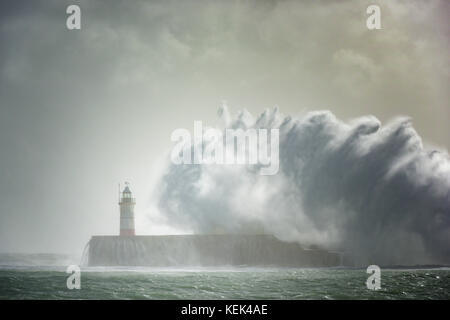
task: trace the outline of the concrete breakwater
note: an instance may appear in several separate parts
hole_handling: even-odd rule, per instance
[[[87,265],[92,266],[142,266],[163,267],[206,266],[268,266],[291,267],[331,267],[345,264],[342,254],[319,249],[306,249],[297,243],[289,243],[281,241],[271,235],[247,235],[232,234],[228,235],[174,235],[152,236],[93,236],[89,243]]]

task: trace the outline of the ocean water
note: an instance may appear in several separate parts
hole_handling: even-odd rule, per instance
[[[0,269],[0,299],[450,299],[450,268],[424,269],[409,269],[381,270],[381,289],[377,291],[368,290],[365,283],[369,275],[362,269],[291,269],[269,268],[251,268],[247,267],[210,269],[201,268],[181,269],[117,268],[81,268],[81,289],[69,290],[65,284],[69,274],[65,273],[66,266],[20,266],[2,265]]]

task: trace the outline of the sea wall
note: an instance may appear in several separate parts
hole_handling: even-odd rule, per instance
[[[152,266],[156,267],[191,266],[237,266],[241,265],[254,266],[310,267],[326,267],[343,265],[342,254],[316,249],[304,249],[299,244],[283,242],[270,235],[171,235],[169,236],[93,236],[89,242],[88,261],[88,266]]]

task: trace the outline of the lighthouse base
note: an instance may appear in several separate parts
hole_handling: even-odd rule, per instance
[[[120,232],[120,236],[135,236],[135,230],[133,229],[121,229]]]

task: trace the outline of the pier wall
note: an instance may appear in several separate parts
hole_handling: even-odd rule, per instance
[[[239,235],[179,235],[157,236],[93,236],[89,242],[88,261],[88,266],[142,266],[165,267],[190,266],[270,266],[293,267],[325,267],[338,266],[343,263],[340,253],[316,249],[305,249],[297,243],[291,243],[283,242],[270,235]]]

